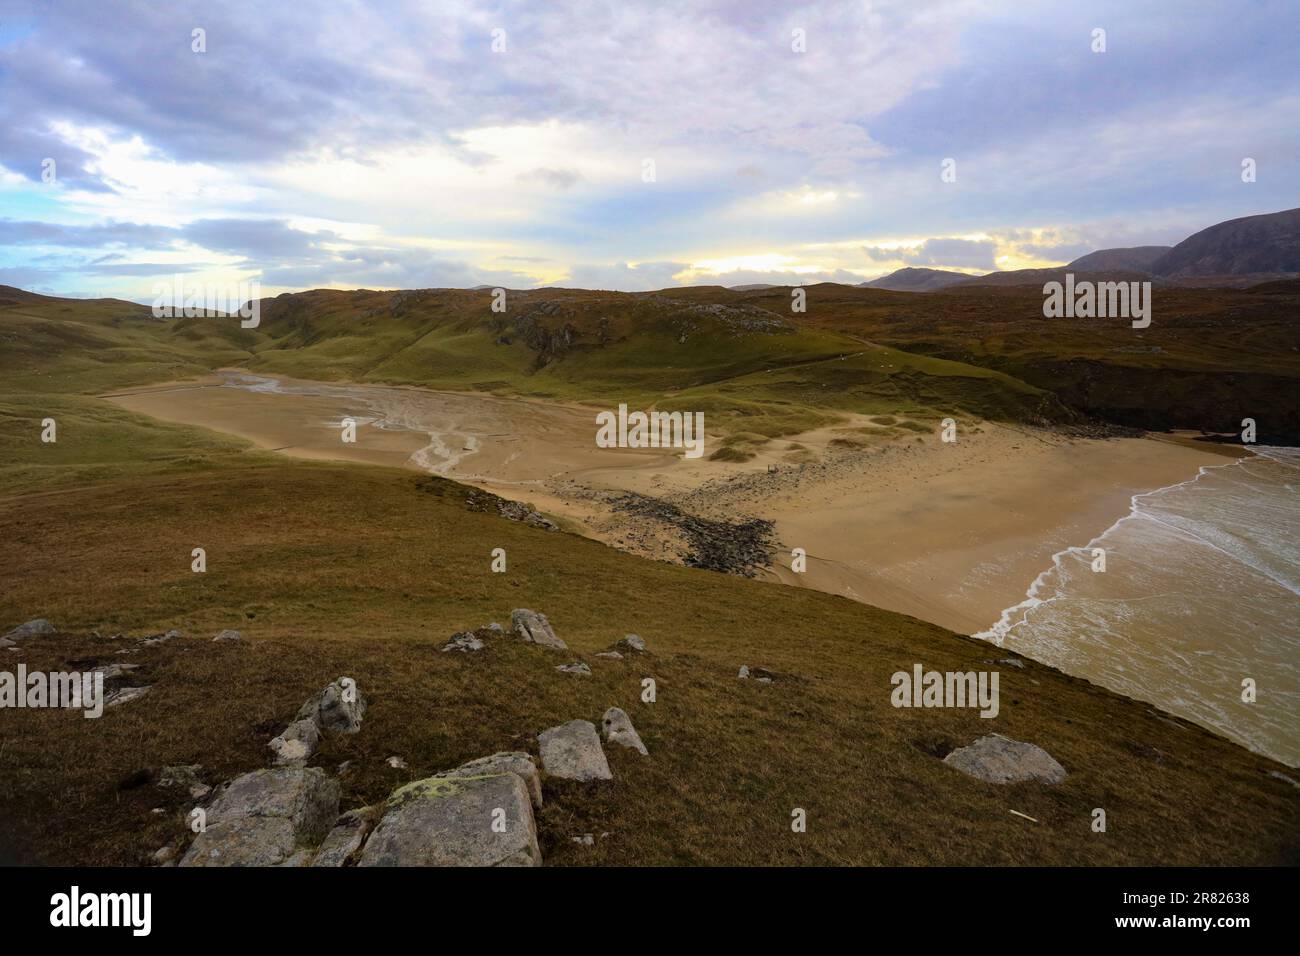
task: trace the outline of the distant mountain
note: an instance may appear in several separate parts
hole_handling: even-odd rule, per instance
[[[925,268],[909,268],[902,269],[868,282],[860,283],[862,287],[883,289],[893,291],[923,292],[937,290],[971,278],[968,274],[950,271]]]
[[[1071,265],[1062,267],[1014,270],[990,273],[984,276],[970,277],[965,281],[955,284],[945,291],[952,292],[976,292],[993,288],[1009,288],[1027,286],[1041,287],[1048,282],[1065,282],[1066,273],[1073,274],[1076,282],[1085,281],[1100,282],[1115,281],[1151,281],[1156,285],[1162,286],[1170,284],[1160,277],[1155,277],[1146,272],[1128,269],[1080,270]]]
[[[1164,254],[1174,247],[1153,245],[1099,250],[1085,255],[1070,262],[1066,268],[1072,270],[1102,272],[1115,271],[1150,272],[1152,264]]]
[[[1153,263],[1152,272],[1172,278],[1208,276],[1287,275],[1300,273],[1300,208],[1230,220],[1207,228],[1182,241]]]

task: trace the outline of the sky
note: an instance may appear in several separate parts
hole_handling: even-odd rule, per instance
[[[861,282],[909,265],[983,273],[1062,264],[1097,248],[1174,243],[1217,221],[1300,206],[1300,3],[1263,0],[1062,3],[917,0],[874,2],[452,2],[0,0],[0,283],[52,294],[154,300],[158,283],[213,285],[258,282],[264,296],[307,288],[576,287],[637,291],[698,284]],[[1254,160],[1254,182],[1242,182],[1245,159]]]

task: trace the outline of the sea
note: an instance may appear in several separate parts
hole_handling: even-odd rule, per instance
[[[1060,551],[1030,586],[1024,600],[1004,611],[998,621],[977,636],[1187,719],[1293,767],[1300,766],[1300,490],[1300,448],[1258,447],[1247,457],[1203,468],[1190,480],[1133,496],[1129,511],[1094,540]],[[1104,549],[1104,570],[1098,570],[1095,549]]]

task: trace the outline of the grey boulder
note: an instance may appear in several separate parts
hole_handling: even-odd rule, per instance
[[[46,619],[32,619],[12,629],[4,635],[2,639],[15,643],[25,638],[37,636],[44,636],[57,633],[57,629]]]
[[[440,649],[444,652],[452,651],[467,652],[474,652],[482,650],[485,646],[484,642],[478,638],[471,632],[458,632]]]
[[[973,777],[991,783],[1004,784],[1036,780],[1052,784],[1060,783],[1067,775],[1065,770],[1048,752],[1033,744],[1014,740],[994,734],[979,738],[971,745],[954,750],[943,759],[945,763]]]
[[[328,685],[319,693],[303,704],[295,720],[312,719],[322,731],[338,733],[355,733],[359,731],[367,705],[365,698],[357,684],[350,678],[342,677]]]
[[[376,813],[372,807],[347,812],[340,816],[314,855],[310,865],[314,867],[341,867],[354,863],[374,825]]]
[[[512,627],[515,633],[525,641],[556,649],[567,649],[567,645],[555,633],[546,615],[527,609],[514,609],[511,615]]]
[[[313,719],[305,718],[296,720],[292,723],[277,737],[270,741],[269,748],[273,751],[275,763],[279,765],[299,765],[306,762],[315,752],[319,744],[321,734],[319,726]]]
[[[291,860],[300,849],[318,844],[326,835],[338,816],[339,784],[318,768],[281,768],[254,771],[227,782],[207,810],[205,830],[197,836],[180,862],[180,866],[276,866]]]
[[[590,721],[576,720],[548,729],[539,735],[539,750],[544,769],[548,776],[577,781],[610,780],[612,776],[595,727]]]
[[[411,783],[395,791],[387,802],[383,816],[363,847],[357,866],[535,866],[541,863],[532,805],[525,782],[513,772],[493,775],[461,778],[431,778]]]
[[[605,741],[634,749],[643,755],[648,755],[647,749],[639,736],[626,712],[616,707],[610,707],[603,716],[602,725]]]
[[[434,775],[434,779],[476,777],[507,773],[514,773],[524,781],[534,806],[540,808],[543,802],[540,774],[532,757],[524,752],[499,752],[490,756],[470,761],[452,770],[444,771]]]

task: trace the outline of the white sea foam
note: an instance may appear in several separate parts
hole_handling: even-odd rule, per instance
[[[1300,763],[1300,509],[1296,498],[1300,449],[1260,448],[1255,456],[1201,469],[1194,479],[1132,497],[1130,511],[1089,543],[1061,551],[1032,583],[1023,601],[1005,610],[990,628],[976,635],[1209,726],[1247,745],[1293,764]],[[1241,680],[1255,679],[1260,695],[1254,704],[1241,702]],[[1106,548],[1107,572],[1092,572],[1092,548]]]

